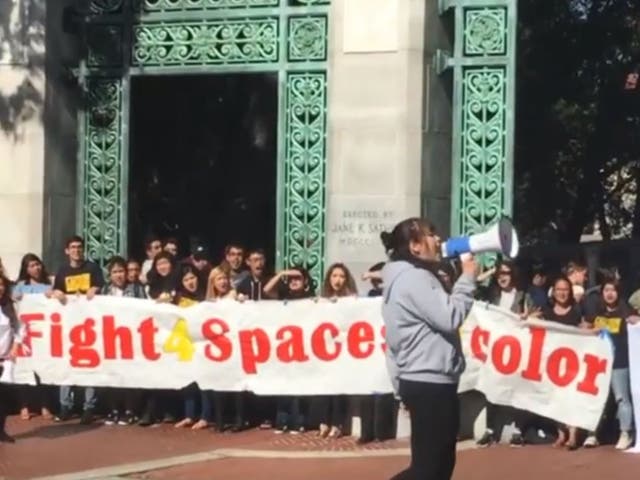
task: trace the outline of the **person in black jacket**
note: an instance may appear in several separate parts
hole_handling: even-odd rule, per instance
[[[246,260],[246,264],[249,270],[249,275],[247,275],[237,284],[236,291],[246,299],[255,301],[262,300],[264,296],[263,289],[268,279],[265,272],[266,262],[266,257],[263,249],[254,249],[249,251]]]
[[[396,424],[395,419],[397,415],[398,403],[391,392],[387,394],[382,394],[362,395],[359,402],[361,427],[360,436],[357,443],[364,444],[376,441],[384,441],[395,437],[394,428]],[[367,294],[368,297],[379,297],[383,296],[382,282],[381,278],[376,273],[380,274],[385,264],[384,262],[379,262],[371,267],[363,277],[370,279],[372,287]]]
[[[247,257],[245,261],[249,272],[238,284],[236,290],[240,300],[262,301],[265,297],[263,289],[268,280],[266,272],[266,257],[265,252],[261,249],[253,249],[248,251]],[[251,394],[247,394],[249,400],[252,405],[251,411],[256,415],[252,420],[258,422],[261,429],[270,429],[273,425],[272,419],[276,412],[275,398],[267,396],[259,396]]]
[[[500,260],[496,265],[493,279],[488,289],[481,291],[481,298],[486,301],[518,315],[526,315],[533,307],[533,303],[527,293],[518,288],[517,272],[514,263],[508,260]],[[499,406],[486,401],[486,421],[487,427],[483,436],[478,440],[477,445],[481,447],[485,447],[499,441],[500,429],[498,422],[499,412],[509,412],[515,421],[516,428],[510,439],[510,445],[516,447],[524,445],[523,432],[527,418],[524,412]]]
[[[93,298],[105,284],[101,268],[95,263],[85,259],[84,254],[84,240],[78,236],[74,236],[66,241],[65,253],[68,258],[68,263],[62,266],[55,275],[53,296],[62,303],[66,303],[66,295],[72,294],[81,295],[86,295],[87,299]],[[54,418],[60,422],[70,420],[73,406],[72,386],[60,386],[60,403],[61,407],[59,415]],[[81,423],[88,424],[93,423],[93,414],[96,404],[96,396],[95,389],[91,387],[84,387],[84,402]]]

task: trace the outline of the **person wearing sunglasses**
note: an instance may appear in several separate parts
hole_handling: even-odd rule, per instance
[[[493,277],[488,288],[479,290],[479,298],[491,304],[512,312],[524,318],[538,313],[529,294],[519,289],[516,266],[512,261],[503,259],[496,264]],[[486,430],[482,437],[478,440],[477,445],[481,447],[487,447],[499,441],[501,417],[510,418],[515,422],[515,429],[509,442],[512,447],[519,447],[524,445],[523,431],[525,427],[525,423],[528,419],[524,412],[496,405],[486,401]]]

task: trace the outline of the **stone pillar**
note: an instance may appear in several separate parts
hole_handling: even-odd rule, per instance
[[[47,14],[46,97],[44,119],[46,131],[43,232],[45,261],[52,271],[59,267],[64,259],[64,240],[76,232],[77,150],[77,113],[79,106],[80,90],[77,79],[71,70],[78,65],[78,46],[80,42],[79,33],[63,32],[63,12],[65,7],[77,4],[72,0],[57,0],[48,4]]]
[[[425,6],[426,10],[425,23],[425,78],[422,186],[422,214],[431,220],[436,226],[441,237],[446,238],[450,232],[451,201],[452,107],[452,94],[453,76],[451,71],[439,72],[437,51],[451,51],[451,39],[446,30],[444,22],[438,11],[438,1],[427,1]]]
[[[369,286],[358,279],[372,265],[386,258],[379,236],[382,230],[391,230],[397,222],[407,217],[421,215],[421,187],[424,38],[425,0],[332,0],[330,15],[329,68],[329,110],[327,186],[327,266],[334,262],[345,262],[358,281],[360,293],[366,293]],[[406,418],[398,414],[398,437],[409,435]],[[360,432],[357,406],[354,406],[351,434],[357,436]]]
[[[332,0],[330,15],[329,76],[329,94],[327,251],[328,263],[344,261],[358,278],[373,264],[386,258],[379,237],[381,230],[390,229],[399,221],[409,216],[419,215],[421,210],[421,172],[425,1],[421,0]],[[359,283],[360,288],[364,293],[368,285]]]
[[[45,0],[10,0],[0,3],[0,216],[4,225],[0,237],[0,253],[9,277],[13,279],[17,277],[21,256],[28,252],[42,254],[43,183],[44,173],[44,128],[42,118],[43,113],[45,82],[44,65]]]

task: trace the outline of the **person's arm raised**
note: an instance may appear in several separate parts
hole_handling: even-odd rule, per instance
[[[282,278],[288,275],[299,275],[299,272],[296,270],[285,270],[281,271],[275,275],[267,282],[263,288],[263,293],[268,297],[272,299],[276,299],[278,293],[277,289],[278,285]]]

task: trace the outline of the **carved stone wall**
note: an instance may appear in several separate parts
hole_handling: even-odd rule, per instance
[[[7,0],[0,3],[0,214],[4,227],[0,236],[0,255],[10,277],[17,275],[21,257],[26,251],[42,254],[42,233],[44,174],[44,130],[42,118],[44,99],[44,23],[45,19],[44,0]]]
[[[425,2],[421,0],[333,0],[330,13],[331,28],[329,66],[329,139],[327,244],[328,262],[345,261],[358,277],[373,264],[386,258],[379,236],[381,230],[393,228],[394,224],[406,217],[421,214],[421,169]],[[361,291],[369,286],[361,284]]]

